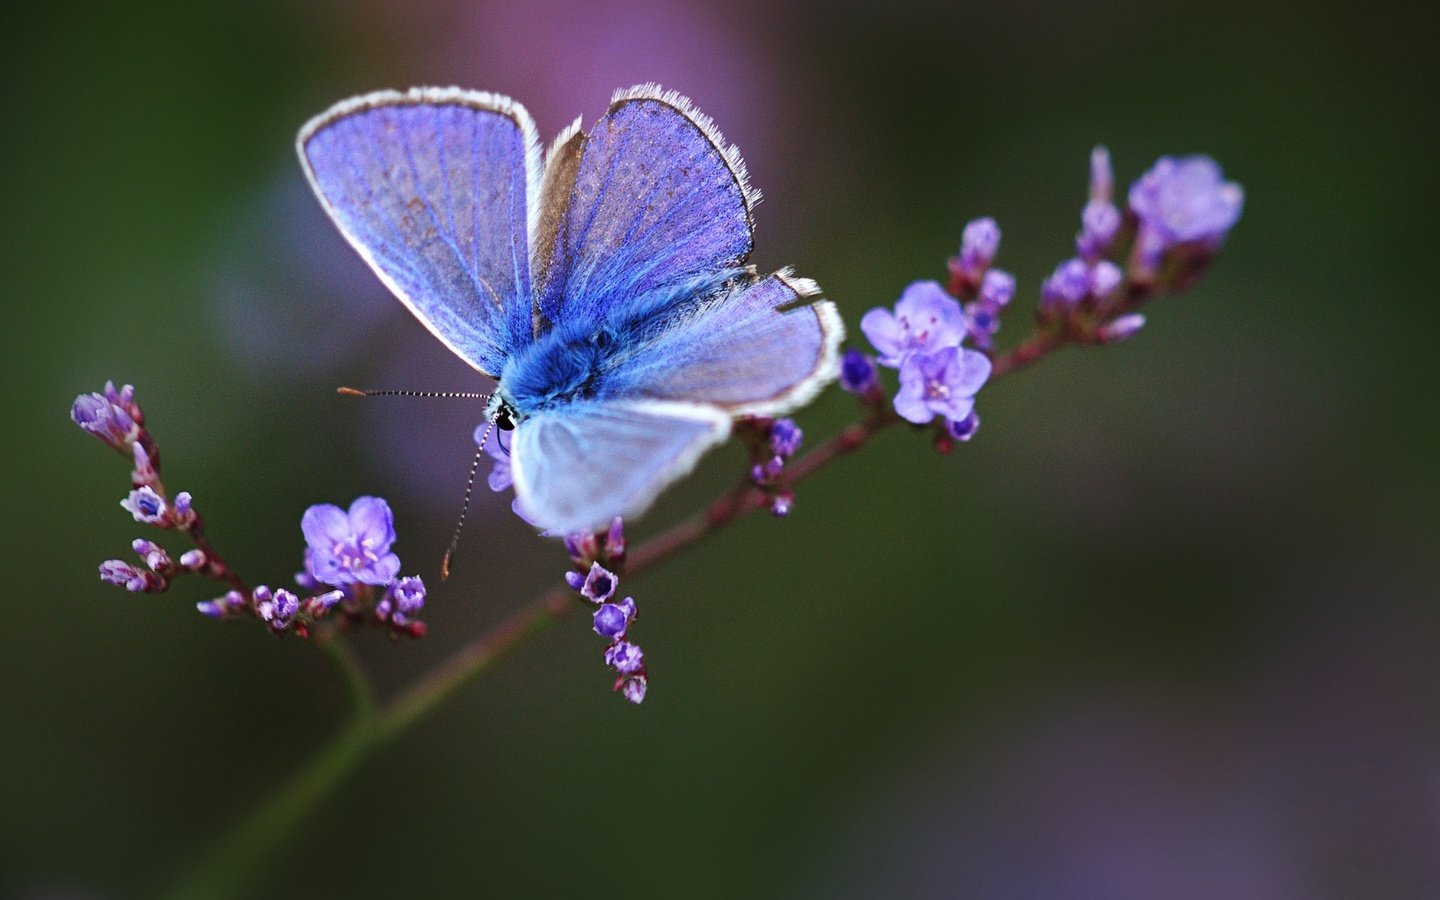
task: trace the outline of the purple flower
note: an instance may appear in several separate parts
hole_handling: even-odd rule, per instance
[[[629,624],[630,618],[625,608],[618,604],[604,603],[596,611],[593,618],[593,627],[596,633],[605,638],[614,639],[623,636]],[[633,610],[633,599],[627,599]]]
[[[127,498],[121,502],[122,507],[129,511],[137,522],[163,526],[167,521],[167,505],[163,497],[147,485],[131,491]]]
[[[1213,250],[1218,247],[1239,217],[1243,206],[1243,190],[1237,183],[1224,181],[1221,167],[1210,158],[1203,156],[1181,158],[1163,157],[1130,187],[1128,205],[1139,221],[1137,252],[1143,266],[1154,268],[1165,251],[1176,245],[1194,243]]]
[[[916,424],[928,423],[938,414],[951,419],[963,419],[973,409],[973,397],[987,380],[991,370],[990,360],[980,352],[951,346],[932,353],[916,353],[908,357],[900,369],[900,389],[894,400],[894,408],[900,416]]]
[[[197,610],[203,615],[213,618],[220,618],[241,613],[246,609],[248,602],[244,594],[236,590],[231,590],[221,597],[196,603]]]
[[[300,605],[299,598],[293,593],[285,589],[278,589],[272,593],[262,586],[255,589],[256,608],[260,617],[269,624],[273,630],[280,631],[289,627],[293,619],[299,611]]]
[[[1089,294],[1098,300],[1104,300],[1110,297],[1123,284],[1124,276],[1122,270],[1114,263],[1107,260],[1100,260],[1091,268],[1089,276]]]
[[[132,445],[134,464],[133,481],[137,484],[154,484],[158,479],[158,473],[150,455],[143,443],[137,442]]]
[[[624,679],[620,685],[620,691],[627,701],[637,705],[643,702],[647,691],[648,683],[647,677],[641,673]]]
[[[1091,200],[1085,207],[1081,215],[1082,228],[1076,238],[1076,249],[1079,254],[1088,259],[1095,259],[1101,257],[1109,251],[1122,224],[1123,218],[1118,208],[1112,202]]]
[[[960,269],[974,281],[979,279],[982,273],[990,266],[997,252],[1001,237],[1001,233],[997,223],[993,218],[986,217],[973,220],[966,225],[962,234],[962,240],[958,264]]]
[[[404,624],[408,618],[420,612],[424,605],[426,597],[426,588],[421,578],[417,576],[407,576],[394,582],[387,591],[388,599],[393,600],[394,608],[392,619],[399,624]]]
[[[842,357],[839,377],[840,387],[851,393],[864,395],[876,388],[878,384],[876,367],[874,359],[858,350],[852,348],[846,350]]]
[[[635,674],[643,669],[643,652],[639,646],[629,642],[621,640],[614,643],[607,649],[604,656],[606,664],[614,668],[622,674],[627,675]]]
[[[146,573],[134,566],[121,560],[108,560],[100,564],[99,569],[100,578],[103,582],[123,587],[133,592],[142,592],[146,585]]]
[[[1063,311],[1078,306],[1090,292],[1090,269],[1083,259],[1073,258],[1060,264],[1048,279],[1044,281],[1041,288],[1041,308],[1052,311]]]
[[[978,296],[978,302],[997,311],[1010,303],[1015,291],[1015,280],[1013,275],[1002,270],[994,269],[987,271],[981,283]]]
[[[486,453],[493,459],[493,466],[487,477],[487,484],[493,492],[501,492],[513,486],[510,445],[512,432],[492,428],[491,423],[483,423],[476,428],[474,436],[477,446],[484,437],[484,432],[488,430],[494,431],[484,445]]]
[[[947,293],[941,285],[933,281],[917,281],[906,288],[892,312],[883,308],[873,308],[861,319],[861,329],[880,354],[879,363],[897,368],[911,352],[928,352],[939,348],[959,346],[965,334],[965,317],[958,301]]]
[[[79,394],[72,405],[71,418],[80,427],[116,449],[126,453],[140,435],[140,424],[133,412],[139,413],[133,399],[134,388],[128,384],[118,392],[112,382],[107,382],[103,393]]]
[[[570,572],[566,574],[567,582],[590,602],[603,603],[613,596],[618,584],[618,578],[595,561],[587,574],[582,578],[578,573]]]
[[[771,448],[779,459],[787,458],[793,455],[799,448],[803,440],[803,432],[793,420],[788,418],[774,420],[770,429],[770,436]]]
[[[317,580],[325,584],[337,585],[357,582],[374,585],[387,584],[395,578],[400,566],[399,557],[389,550],[396,537],[391,510],[382,498],[363,496],[354,501],[347,512],[332,504],[319,504],[309,507],[302,519],[302,531],[309,546],[307,565]]]
[[[180,566],[189,570],[198,570],[206,565],[207,561],[207,557],[203,551],[195,549],[184,552],[179,559]]]
[[[153,571],[159,572],[171,566],[172,562],[170,557],[163,547],[149,540],[137,539],[132,544],[132,549],[146,564]]]
[[[955,440],[963,442],[971,440],[977,432],[980,424],[980,419],[973,409],[962,419],[946,419],[946,430],[948,435]]]

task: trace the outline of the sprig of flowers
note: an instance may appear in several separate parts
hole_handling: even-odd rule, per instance
[[[598,533],[577,533],[566,537],[565,544],[574,568],[564,574],[566,583],[585,601],[594,607],[592,625],[594,632],[611,641],[604,654],[605,664],[618,673],[612,688],[633,704],[640,704],[646,696],[649,678],[643,650],[628,639],[628,631],[638,615],[633,596],[614,601],[619,585],[619,572],[623,570],[626,558],[626,541],[623,530],[623,521],[617,516],[607,531]]]
[[[303,594],[262,584],[252,588],[230,568],[205,532],[204,522],[189,492],[181,491],[171,499],[160,477],[159,451],[130,384],[118,390],[108,381],[102,392],[78,395],[71,407],[71,418],[78,426],[133,461],[130,492],[120,503],[137,523],[182,534],[194,545],[175,559],[161,544],[139,537],[130,545],[141,565],[118,559],[105,560],[98,569],[101,580],[135,593],[165,593],[181,576],[196,575],[227,585],[225,594],[195,604],[200,613],[212,618],[256,617],[276,634],[291,632],[309,638],[314,625],[338,608],[337,626],[377,623],[395,635],[418,637],[425,635],[425,625],[415,617],[423,607],[427,590],[419,577],[396,578],[401,562],[389,549],[395,538],[392,513],[383,498],[361,497],[352,504],[348,513],[328,504],[312,505],[303,516],[302,529],[307,541],[304,569],[295,579]]]

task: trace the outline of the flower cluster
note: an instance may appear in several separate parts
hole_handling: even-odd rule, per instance
[[[1209,266],[1242,211],[1244,193],[1238,184],[1224,181],[1220,167],[1208,157],[1162,158],[1131,185],[1123,212],[1114,202],[1114,177],[1108,150],[1098,146],[1091,154],[1089,198],[1081,214],[1081,228],[1075,239],[1076,255],[1060,263],[1042,285],[1037,320],[1041,330],[1080,343],[1106,344],[1126,340],[1140,330],[1146,319],[1133,310],[1159,295],[1181,292],[1191,286]]]
[[[644,700],[649,683],[642,648],[628,640],[628,632],[636,617],[636,606],[632,596],[615,601],[619,582],[617,571],[623,569],[626,547],[622,520],[616,517],[606,533],[582,533],[569,536],[564,541],[575,568],[565,574],[567,584],[594,607],[593,630],[611,642],[604,653],[604,662],[618,674],[612,688],[634,705]]]
[[[748,417],[739,423],[736,430],[750,451],[751,465],[749,472],[750,481],[764,492],[766,506],[775,517],[786,517],[794,506],[794,496],[786,477],[785,464],[798,450],[803,441],[803,432],[792,418]]]
[[[935,281],[917,281],[906,288],[893,309],[873,308],[862,318],[861,329],[879,353],[878,364],[899,370],[900,388],[893,400],[894,412],[907,421],[923,426],[941,416],[943,433],[973,434],[978,422],[974,414],[974,397],[990,375],[991,363],[984,353],[962,346],[971,333],[969,319],[959,300]],[[986,228],[977,228],[974,222],[966,229],[967,239],[955,267],[957,282],[972,284],[977,292],[984,283],[1000,234],[988,218]],[[855,366],[857,356],[846,359]]]
[[[426,626],[414,617],[423,607],[426,589],[418,577],[396,579],[401,562],[389,549],[395,538],[390,507],[380,498],[362,497],[346,512],[329,505],[313,506],[306,513],[301,526],[306,538],[305,571],[296,577],[302,593],[261,585],[251,588],[226,563],[205,532],[203,520],[188,491],[170,495],[161,479],[158,450],[130,385],[118,390],[109,382],[102,392],[79,395],[73,403],[70,416],[77,425],[133,461],[130,490],[120,505],[140,524],[184,535],[193,546],[176,557],[155,541],[141,538],[131,543],[139,564],[120,559],[107,560],[98,567],[101,580],[135,593],[164,593],[182,576],[197,575],[226,585],[224,595],[196,603],[199,613],[214,618],[248,616],[260,619],[275,633],[293,632],[308,638],[312,625],[337,608],[344,612],[343,624],[375,621],[395,634],[422,637]]]
[[[398,636],[423,637],[427,626],[416,618],[425,603],[426,588],[420,576],[397,577],[402,563],[391,548],[396,539],[392,513],[385,499],[364,495],[352,502],[347,511],[333,504],[311,505],[302,518],[301,529],[306,541],[303,570],[295,576],[298,585],[313,590],[328,587],[339,596],[336,604],[348,624],[376,623]]]

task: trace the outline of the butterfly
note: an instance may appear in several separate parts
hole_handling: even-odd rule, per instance
[[[739,154],[686,98],[650,84],[616,92],[606,114],[586,133],[578,118],[542,153],[534,123],[521,104],[497,94],[433,87],[371,93],[340,102],[303,125],[296,147],[309,183],[338,229],[403,304],[453,353],[498,383],[486,406],[485,417],[510,435],[512,473],[519,509],[542,528],[567,533],[601,528],[617,516],[636,516],[708,450],[728,438],[735,417],[783,414],[805,403],[836,376],[844,324],[816,285],[785,268],[763,277],[747,261],[753,248],[753,209],[758,199]]]

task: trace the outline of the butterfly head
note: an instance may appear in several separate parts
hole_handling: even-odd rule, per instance
[[[485,418],[496,426],[500,431],[510,431],[514,429],[519,417],[514,406],[504,397],[500,391],[496,391],[490,398],[485,408]]]

